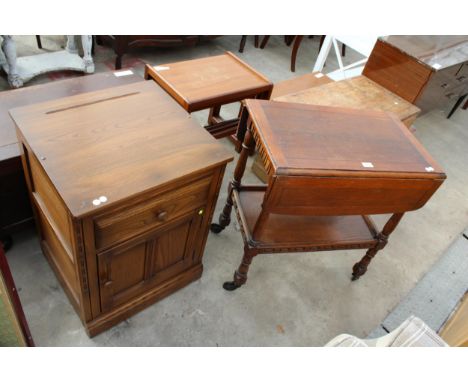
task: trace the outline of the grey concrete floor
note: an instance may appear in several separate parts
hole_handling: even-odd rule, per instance
[[[468,112],[460,110],[448,121],[442,111],[436,110],[418,118],[414,125],[416,136],[446,171],[448,179],[424,208],[407,214],[391,237],[388,246],[376,256],[365,276],[355,283],[350,281],[351,266],[365,254],[363,250],[286,254],[261,255],[253,260],[247,285],[232,293],[223,291],[222,282],[230,279],[241,258],[243,245],[241,235],[235,222],[219,235],[210,234],[204,254],[204,273],[201,279],[102,334],[89,340],[77,316],[40,251],[36,235],[32,230],[15,235],[15,247],[7,254],[36,344],[44,346],[321,346],[338,334],[345,332],[364,338],[382,321],[443,254],[453,240],[468,224],[468,199],[466,195],[468,180]],[[296,74],[289,71],[290,48],[286,47],[280,37],[274,36],[264,50],[254,49],[251,36],[241,58],[275,82],[311,71],[318,51],[318,38],[305,40],[299,51]],[[141,49],[124,57],[124,66],[131,65],[138,73],[142,73],[143,63],[160,64],[181,60],[218,54],[225,50],[237,52],[240,36],[227,36],[193,48],[167,49]],[[113,55],[109,48],[99,46],[96,52],[96,71],[110,70],[113,63]],[[34,36],[18,38],[18,52],[25,54],[36,53]],[[232,174],[235,161],[228,166],[217,206],[216,217],[225,202],[227,183]],[[43,43],[59,46],[60,38],[45,37]],[[323,72],[336,69],[336,61],[332,56]],[[207,113],[195,113],[201,125],[205,120]],[[358,57],[348,49],[346,60],[353,61]],[[236,105],[229,105],[225,114],[235,114]],[[247,179],[258,182],[248,166]],[[45,82],[50,79],[43,75],[33,83]],[[375,222],[384,223],[386,216],[377,216]],[[228,140],[222,140],[226,146],[232,147]],[[6,85],[0,82],[0,89]]]

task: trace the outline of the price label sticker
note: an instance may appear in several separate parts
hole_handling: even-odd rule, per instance
[[[372,168],[375,166],[370,162],[361,162],[362,166],[366,168]]]
[[[120,77],[125,76],[132,75],[134,74],[132,70],[123,70],[125,71],[114,72],[114,74],[116,77]]]
[[[166,66],[154,66],[153,68],[157,71],[162,71],[169,70],[170,68]]]
[[[426,172],[434,172],[434,168],[432,167],[427,167],[425,168]]]

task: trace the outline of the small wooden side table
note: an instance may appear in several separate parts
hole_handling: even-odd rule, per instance
[[[248,270],[253,257],[261,253],[335,250],[368,248],[365,256],[353,268],[352,280],[356,280],[365,273],[370,262],[377,252],[385,247],[389,236],[396,227],[405,212],[422,208],[446,177],[443,171],[397,117],[390,113],[269,101],[246,100],[241,119],[245,124],[246,132],[232,182],[228,189],[228,197],[218,223],[210,225],[213,233],[220,233],[230,222],[231,209],[234,204],[244,241],[244,255],[233,281],[224,284],[225,290],[233,290],[246,283]],[[248,154],[256,143],[269,177],[268,185],[250,186],[241,184]],[[393,214],[380,232],[368,214]]]
[[[268,79],[230,52],[221,55],[155,66],[145,65],[145,79],[152,78],[182,106],[187,112],[191,113],[209,108],[210,112],[206,129],[217,139],[233,135],[236,131],[239,119],[224,120],[220,115],[221,106],[249,98],[269,99],[273,85]]]

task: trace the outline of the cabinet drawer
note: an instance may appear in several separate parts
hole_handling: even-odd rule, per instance
[[[157,228],[164,225],[181,216],[205,204],[207,199],[212,178],[209,176],[192,182],[175,190],[160,194],[148,200],[119,209],[99,217],[95,219],[95,245],[98,250],[109,247],[117,243],[122,242],[151,229]]]

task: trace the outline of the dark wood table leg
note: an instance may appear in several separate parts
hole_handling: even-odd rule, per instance
[[[211,223],[211,231],[214,233],[220,233],[224,228],[230,224],[233,204],[233,190],[239,190],[241,184],[241,180],[244,174],[248,156],[250,151],[255,144],[250,128],[248,127],[245,134],[244,140],[242,144],[242,149],[234,173],[233,178],[228,187],[228,196],[224,207],[219,217],[219,224],[215,223]],[[249,125],[249,121],[247,121],[247,125]]]
[[[264,49],[269,40],[270,36],[271,35],[268,35],[264,36],[264,37],[260,45],[260,49]]]
[[[249,247],[247,243],[244,246],[244,254],[239,268],[235,271],[233,281],[223,283],[223,288],[228,291],[232,291],[240,287],[247,282],[247,274],[253,258],[258,252],[254,249]]]
[[[37,45],[39,49],[43,49],[42,48],[41,38],[40,35],[36,35],[36,39]]]
[[[300,35],[296,36],[295,37],[291,55],[291,71],[294,72],[295,72],[296,59],[298,50],[300,45],[302,41],[304,36]]]
[[[242,148],[242,144],[247,126],[246,122],[247,120],[247,114],[243,115],[243,108],[242,104],[239,113],[239,121],[236,132],[235,134],[231,135],[231,141],[234,143],[236,152],[240,153]],[[261,93],[256,96],[256,99],[262,99],[269,100],[271,96],[272,90],[271,90]],[[249,155],[253,155],[255,152],[255,145],[254,145]],[[242,120],[242,116],[244,116],[244,120]]]
[[[247,37],[247,35],[242,35],[241,41],[240,43],[239,50],[237,50],[241,53],[243,53]]]
[[[404,214],[405,213],[394,213],[390,218],[385,225],[382,230],[377,236],[378,241],[376,245],[368,250],[363,258],[359,262],[354,265],[353,270],[352,277],[352,281],[356,280],[366,273],[369,264],[378,251],[384,248],[387,244],[389,235],[392,233],[400,221]]]
[[[221,105],[219,105],[211,108],[210,109],[207,123],[210,125],[217,124],[215,123],[219,122],[220,115]]]
[[[468,94],[466,94],[461,96],[460,96],[452,108],[447,116],[447,119],[449,119],[461,104],[467,96]],[[468,102],[467,100],[467,104],[466,103],[463,107],[464,110],[466,107],[468,103]]]
[[[259,37],[260,36],[256,35],[254,37],[254,47],[257,48],[259,47]]]

